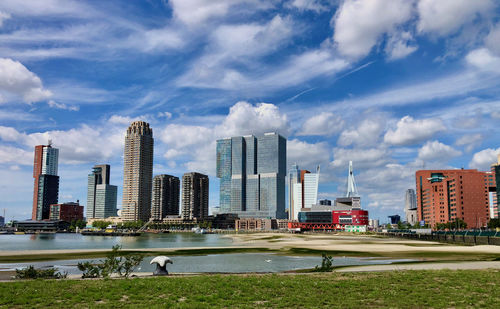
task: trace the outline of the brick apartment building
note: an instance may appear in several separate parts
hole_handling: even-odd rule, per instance
[[[416,172],[417,210],[418,219],[433,227],[438,223],[445,223],[450,221],[454,221],[458,218],[466,222],[468,228],[477,228],[486,226],[490,218],[490,192],[496,192],[495,174],[491,172],[484,172],[473,169],[459,169],[455,170],[421,170]]]
[[[68,203],[58,204],[54,204],[50,205],[50,220],[59,221],[63,221],[71,223],[74,220],[83,220],[83,213],[84,207],[80,206],[78,202],[76,203],[70,202]]]

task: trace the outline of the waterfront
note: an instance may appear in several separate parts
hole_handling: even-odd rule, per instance
[[[56,234],[6,235],[0,235],[0,247],[2,251],[47,250],[100,249],[109,249],[116,244],[121,245],[123,249],[169,248],[211,247],[225,247],[234,245],[232,239],[219,234],[172,233],[160,234],[144,234],[138,237],[106,236],[82,236],[81,234],[69,233],[58,233]]]
[[[310,268],[314,267],[321,264],[321,256],[290,256],[274,254],[260,253],[232,253],[230,254],[215,254],[188,256],[178,256],[172,257],[173,264],[168,266],[168,270],[173,273],[242,273],[279,272]],[[54,267],[62,272],[66,272],[71,275],[81,273],[76,266],[78,262],[89,261],[97,261],[100,259],[78,259],[76,260],[67,260],[40,262],[20,263],[4,263],[0,264],[0,271],[11,271],[17,268],[23,268],[33,264],[36,268],[43,268]],[[339,257],[333,259],[333,266],[354,266],[369,265],[390,264],[396,262],[405,262],[410,260],[371,259],[367,258]],[[136,271],[139,272],[153,272],[155,266],[150,264],[152,257],[146,257]]]

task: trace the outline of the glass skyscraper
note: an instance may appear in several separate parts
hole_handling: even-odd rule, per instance
[[[286,164],[286,139],[277,133],[267,133],[263,136],[257,137],[251,135],[222,139],[217,141],[217,176],[220,180],[220,213],[235,213],[244,218],[285,218],[285,186]]]
[[[88,175],[87,205],[87,210],[86,215],[87,219],[96,218],[102,219],[118,215],[117,214],[117,186],[110,185],[110,166],[106,164],[94,166],[92,173]]]

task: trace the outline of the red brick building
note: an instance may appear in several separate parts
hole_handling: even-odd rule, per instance
[[[450,221],[454,221],[458,218],[466,222],[468,228],[477,228],[486,226],[490,218],[490,203],[489,192],[496,191],[495,173],[472,170],[456,169],[458,170],[421,170],[416,172],[417,210],[418,219],[433,227],[438,223],[445,223]]]
[[[54,204],[50,205],[50,219],[55,221],[59,220],[68,222],[72,222],[74,220],[83,220],[83,213],[84,207],[80,206],[78,202],[76,203],[71,202],[67,203],[59,204]]]

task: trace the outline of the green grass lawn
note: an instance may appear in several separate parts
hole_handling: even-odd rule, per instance
[[[147,278],[95,280],[41,280],[0,283],[0,306],[11,308],[28,308],[33,307],[48,308],[73,308],[100,307],[111,308],[134,307],[164,307],[205,308],[210,307],[241,308],[267,307],[276,308],[326,308],[337,307],[350,308],[377,307],[381,308],[390,307],[416,308],[429,307],[439,308],[460,307],[486,307],[497,308],[500,303],[500,274],[499,270],[452,271],[404,271],[369,273],[336,273],[248,275],[211,275]]]

